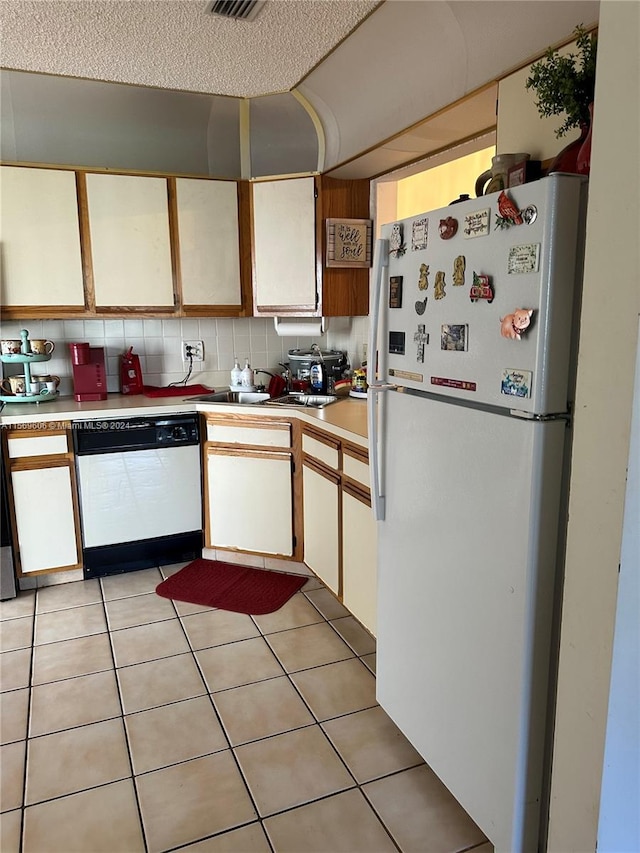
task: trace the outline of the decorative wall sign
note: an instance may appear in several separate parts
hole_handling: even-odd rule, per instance
[[[484,274],[476,274],[474,270],[473,275],[473,283],[470,289],[470,298],[472,302],[476,302],[479,299],[486,299],[489,304],[494,300],[494,292],[490,282],[489,276]]]
[[[464,222],[464,232],[465,238],[472,238],[489,234],[490,212],[490,208],[481,210],[465,215]]]
[[[468,326],[464,324],[450,325],[452,324],[443,324],[441,327],[441,350],[450,351],[467,351],[468,345]]]
[[[419,290],[424,290],[428,289],[428,283],[429,265],[422,263],[420,266],[419,273],[418,286]]]
[[[421,315],[425,313],[428,297],[425,296],[424,300],[417,300],[414,305],[416,313],[419,315]]]
[[[540,243],[533,244],[524,244],[513,246],[509,249],[508,264],[508,274],[516,274],[538,272],[539,265]]]
[[[372,224],[372,220],[364,219],[326,219],[326,267],[356,268],[366,268],[371,266]]]
[[[445,290],[445,275],[444,271],[438,271],[435,278],[434,285],[434,298],[437,300],[443,299],[446,295]]]
[[[390,276],[389,281],[389,308],[401,308],[402,304],[402,290],[403,276]]]
[[[518,340],[521,340],[521,335],[528,329],[533,313],[533,309],[517,309],[512,313],[500,319],[502,337]]]
[[[459,255],[454,259],[453,268],[453,282],[454,286],[462,286],[465,282],[465,277],[466,261],[464,255]]]
[[[392,227],[391,234],[389,240],[390,249],[389,254],[399,258],[404,255],[406,251],[406,245],[403,238],[403,225],[399,223],[395,223]]]
[[[425,331],[425,324],[418,324],[417,330],[414,334],[414,341],[417,345],[417,355],[416,360],[420,363],[424,363],[425,346],[429,341],[429,335]]]
[[[427,249],[428,233],[428,218],[424,217],[413,221],[412,226],[412,242],[411,247],[412,251],[419,251]]]
[[[452,217],[448,217],[439,221],[439,233],[441,238],[445,240],[451,239],[457,233],[458,227],[458,223],[456,219]]]
[[[506,395],[527,398],[531,397],[532,372],[525,370],[517,370],[508,368],[503,370],[501,385],[501,393]]]

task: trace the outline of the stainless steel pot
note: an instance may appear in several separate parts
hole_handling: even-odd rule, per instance
[[[334,379],[341,378],[343,373],[348,367],[348,360],[345,351],[310,349],[306,350],[298,349],[290,349],[288,354],[290,369],[293,377],[297,379],[309,379],[311,365],[315,362],[322,361],[328,376]]]

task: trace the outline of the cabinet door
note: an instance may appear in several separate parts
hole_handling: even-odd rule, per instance
[[[304,561],[333,592],[340,594],[340,518],[339,507],[340,493],[339,478],[305,462],[303,468]]]
[[[19,569],[21,574],[64,568],[77,568],[80,564],[71,465],[66,462],[49,467],[29,468],[11,471],[11,479],[15,516],[15,527],[19,552]]]
[[[207,454],[207,465],[208,547],[230,548],[290,557],[293,553],[293,521],[292,456],[291,452],[237,450],[221,447],[209,447]]]
[[[89,226],[96,308],[126,307],[174,309],[173,273],[171,256],[167,180],[163,178],[106,174],[86,174]]]
[[[6,308],[13,306],[65,306],[84,309],[84,289],[75,172],[67,171],[3,166],[0,170],[2,265],[2,305]]]
[[[377,546],[376,541],[377,531],[370,505],[365,496],[348,488],[343,488],[342,499],[342,548],[343,570],[343,603],[356,618],[375,636],[376,630],[377,584]]]
[[[253,211],[254,303],[256,313],[273,314],[297,312],[315,313],[317,305],[315,183],[313,177],[277,181],[257,182],[252,185]]]
[[[175,180],[178,242],[179,249],[178,253],[183,306],[234,306],[240,311],[242,301],[240,271],[238,197],[236,182],[179,178]]]

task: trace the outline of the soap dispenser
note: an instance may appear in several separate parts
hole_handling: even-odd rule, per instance
[[[253,390],[254,388],[254,373],[249,364],[248,358],[245,362],[245,366],[241,373],[241,385],[244,389]]]
[[[231,372],[231,387],[235,389],[241,387],[242,381],[242,373],[237,356],[234,359],[234,366]]]

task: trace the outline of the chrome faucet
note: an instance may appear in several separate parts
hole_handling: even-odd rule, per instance
[[[264,369],[256,368],[258,369],[254,369],[254,377],[256,377],[260,374],[264,374],[269,376],[273,378],[276,375],[272,372]],[[265,390],[266,386],[263,384],[257,384],[256,386],[258,390]]]
[[[281,375],[285,381],[285,391],[287,394],[291,393],[291,384],[292,374],[289,365],[284,363],[278,363],[283,369]]]

